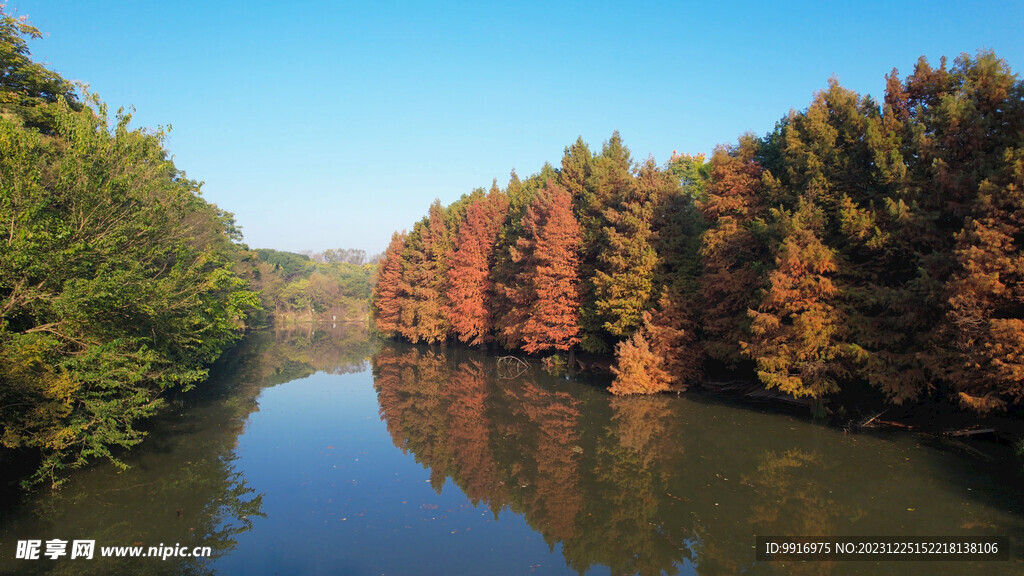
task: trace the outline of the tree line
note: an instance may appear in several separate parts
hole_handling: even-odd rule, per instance
[[[413,342],[491,345],[538,355],[577,350],[615,355],[613,393],[622,394],[679,390],[726,370],[751,371],[769,389],[816,400],[851,390],[875,390],[894,404],[936,397],[982,413],[1017,405],[1024,396],[1024,268],[1020,250],[1024,237],[1024,85],[998,56],[984,51],[931,65],[923,56],[905,79],[892,69],[881,102],[842,87],[834,78],[802,111],[790,111],[767,136],[743,135],[734,144],[717,147],[711,156],[674,154],[668,162],[635,161],[617,132],[595,152],[581,138],[566,148],[559,167],[548,165],[524,181],[514,172],[505,188],[476,189],[445,208],[437,200],[410,231],[395,234],[382,260],[373,298],[375,325],[384,334]]]
[[[261,321],[278,324],[319,322],[366,321],[371,288],[376,276],[376,264],[366,263],[365,252],[351,249],[329,249],[324,252],[303,254],[267,249],[257,249],[248,274],[252,288],[259,291],[263,311],[260,316]]]

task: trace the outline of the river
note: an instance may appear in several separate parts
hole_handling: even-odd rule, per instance
[[[1024,574],[1024,495],[1020,461],[1007,449],[982,443],[953,444],[904,432],[846,434],[810,420],[704,395],[615,398],[604,392],[600,380],[581,382],[548,375],[534,365],[524,372],[478,352],[375,342],[358,326],[340,325],[294,331],[266,331],[252,335],[216,366],[208,384],[172,400],[165,413],[148,424],[148,439],[125,456],[126,471],[105,462],[74,472],[61,490],[26,493],[0,512],[0,572],[70,574],[356,574],[360,575],[643,574]],[[756,536],[1001,536],[1010,539],[1011,560],[983,562],[757,561]],[[101,548],[134,546],[179,551],[209,548],[210,558],[102,558]],[[73,540],[95,541],[94,558],[69,558]],[[18,541],[40,540],[39,559],[17,559]],[[68,541],[68,554],[51,559],[44,554],[49,540]]]

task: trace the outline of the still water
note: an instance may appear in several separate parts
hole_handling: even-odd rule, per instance
[[[0,513],[0,573],[107,574],[340,574],[367,575],[634,574],[1024,574],[1024,502],[1019,460],[996,446],[947,444],[904,433],[847,435],[807,420],[703,397],[613,398],[596,382],[573,382],[547,375],[534,366],[523,373],[474,352],[372,343],[363,329],[339,328],[256,334],[223,360],[204,389],[174,400],[166,413],[150,425],[150,436],[127,457],[128,471],[102,463],[74,474],[61,491],[31,493]],[[1000,562],[756,562],[754,535],[998,535],[1010,538],[1012,560]],[[15,560],[17,540],[96,540],[95,558]],[[102,547],[210,546],[212,558],[100,558]]]

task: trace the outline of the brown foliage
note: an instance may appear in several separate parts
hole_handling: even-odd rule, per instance
[[[652,352],[642,330],[638,331],[630,338],[617,344],[615,349],[616,363],[612,366],[612,370],[616,377],[609,389],[615,395],[638,394],[649,394],[667,391],[672,378],[664,369],[664,359]],[[645,321],[649,321],[650,314],[645,312],[644,317]]]
[[[736,149],[717,148],[711,159],[711,179],[708,185],[708,198],[699,205],[703,215],[711,226],[702,237],[701,254],[704,258],[705,272],[701,279],[701,294],[704,305],[703,327],[707,338],[705,346],[709,356],[727,364],[737,364],[741,359],[738,343],[746,336],[748,323],[747,310],[755,305],[755,294],[762,278],[756,263],[763,258],[763,250],[751,230],[751,223],[765,212],[762,179],[763,170],[754,157],[754,142],[745,139]]]
[[[646,394],[674,390],[684,390],[691,384],[700,380],[703,355],[695,336],[693,323],[684,310],[677,306],[674,299],[664,294],[659,301],[659,308],[643,313],[643,326],[629,339],[616,345],[616,363],[611,369],[617,376],[609,390],[615,395],[636,394]]]
[[[493,188],[489,195],[471,204],[467,210],[466,221],[459,230],[456,249],[451,259],[448,274],[449,281],[447,294],[449,302],[448,317],[452,330],[461,341],[473,345],[480,345],[489,340],[493,325],[493,308],[494,284],[490,277],[490,272],[494,264],[495,248],[500,228],[507,214],[508,201],[505,195]]]
[[[379,265],[379,271],[378,280],[374,287],[373,298],[374,319],[378,330],[390,336],[398,335],[401,312],[401,295],[400,291],[402,271],[402,253],[404,248],[406,235],[395,233]]]
[[[777,388],[796,397],[807,396],[818,398],[838,390],[836,379],[843,348],[837,343],[840,317],[833,303],[839,292],[830,278],[837,270],[834,252],[821,242],[815,231],[820,214],[807,203],[802,203],[798,213],[785,217],[788,230],[776,259],[776,269],[770,274],[768,287],[757,310],[751,310],[751,338],[743,344],[744,352],[757,362],[759,379],[769,388]]]
[[[948,282],[949,304],[945,330],[952,349],[947,352],[953,357],[948,362],[948,377],[963,404],[979,412],[1005,407],[1008,400],[1019,401],[1024,395],[1024,322],[1019,312],[1024,306],[1024,260],[1019,243],[1024,222],[1024,150],[1011,150],[1006,153],[1004,170],[998,179],[982,182],[978,202],[977,217],[968,219],[965,229],[957,236],[956,258],[962,269]]]
[[[445,213],[438,200],[431,205],[429,216],[415,225],[405,244],[402,257],[403,261],[402,277],[398,288],[400,306],[399,333],[411,342],[437,343],[445,339],[448,333],[448,317],[445,311],[447,300],[445,290],[446,273],[451,246],[451,235],[446,222]]]
[[[559,186],[549,181],[532,202],[523,219],[523,231],[513,251],[513,260],[521,267],[517,285],[510,290],[508,295],[514,306],[505,322],[505,335],[511,343],[517,344],[528,353],[549,350],[567,350],[579,342],[579,280],[578,273],[581,230],[573,213],[569,194]]]

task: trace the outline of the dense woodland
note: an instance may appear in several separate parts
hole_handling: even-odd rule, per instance
[[[131,115],[120,110],[111,118],[101,101],[30,59],[25,37],[39,37],[39,32],[24,21],[0,13],[0,223],[0,401],[0,458],[8,462],[32,453],[40,462],[32,480],[58,482],[64,468],[78,466],[97,457],[115,458],[114,448],[131,446],[142,438],[135,422],[156,412],[167,389],[190,387],[206,377],[206,368],[238,335],[248,315],[260,306],[257,296],[234,269],[242,257],[233,217],[200,198],[198,184],[176,169],[163,145],[164,133],[129,128]]]
[[[27,21],[0,14],[0,365],[0,467],[35,460],[32,482],[59,483],[66,471],[101,456],[117,461],[117,450],[137,444],[144,435],[137,422],[156,413],[171,391],[188,389],[206,378],[209,365],[249,327],[264,325],[274,318],[299,322],[364,318],[375,269],[359,251],[330,250],[315,257],[272,251],[249,251],[231,215],[202,199],[199,184],[176,168],[164,146],[164,132],[130,128],[131,114],[119,110],[112,118],[102,101],[31,59],[25,39],[41,36]]]
[[[446,207],[435,201],[425,218],[394,238],[379,263],[356,250],[329,250],[315,255],[247,249],[232,216],[201,198],[201,185],[176,168],[164,146],[164,132],[132,128],[130,112],[110,113],[100,99],[31,59],[25,39],[41,35],[31,24],[0,12],[0,463],[35,460],[31,481],[58,484],[66,470],[140,442],[139,421],[155,413],[172,391],[188,389],[207,377],[207,367],[250,326],[362,319],[372,290],[372,313],[380,332],[416,343],[456,342],[524,351],[559,365],[564,353],[614,354],[614,394],[678,391],[724,371],[755,374],[765,387],[814,401],[851,391],[871,390],[894,403],[940,398],[984,414],[1018,405],[1024,395],[1024,267],[1020,250],[1024,212],[1024,87],[1003,61],[987,51],[933,66],[923,59],[905,79],[892,70],[882,102],[850,92],[833,80],[802,112],[790,112],[764,137],[746,135],[709,157],[674,154],[666,164],[634,160],[617,133],[594,152],[580,139],[567,148],[559,166],[546,165],[534,176],[474,191]]]
[[[931,64],[922,57],[910,75],[888,74],[881,102],[845,89],[834,79],[801,111],[791,111],[763,138],[745,134],[734,144],[717,148],[711,157],[674,154],[666,164],[634,159],[617,132],[596,151],[580,139],[566,148],[559,167],[548,165],[524,181],[513,172],[505,188],[478,189],[446,207],[436,201],[411,231],[395,234],[382,260],[372,307],[377,327],[383,333],[415,343],[461,342],[472,346],[493,345],[537,355],[559,355],[576,350],[615,354],[613,393],[624,394],[682,390],[712,373],[754,373],[765,388],[816,401],[847,392],[877,394],[894,403],[927,400],[950,401],[982,414],[1018,405],[1024,395],[1024,110],[1024,84],[991,52]]]

